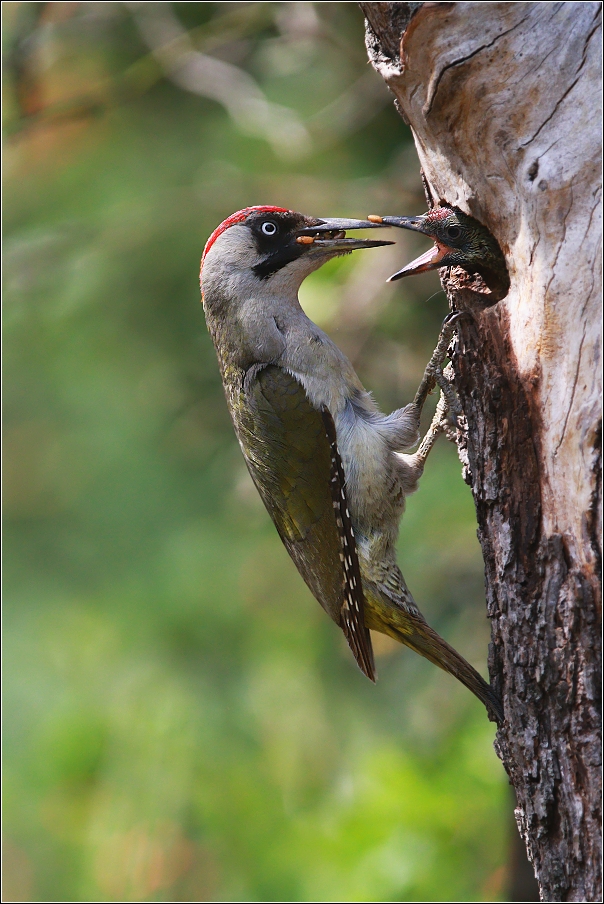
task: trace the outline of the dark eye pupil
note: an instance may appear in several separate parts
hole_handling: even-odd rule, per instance
[[[459,226],[453,225],[447,228],[447,233],[449,237],[454,239],[460,236],[461,230]]]
[[[262,226],[262,230],[265,235],[273,235],[276,233],[277,229],[276,225],[272,222],[265,222]]]

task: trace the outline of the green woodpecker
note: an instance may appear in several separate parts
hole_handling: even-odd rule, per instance
[[[505,260],[497,242],[488,230],[476,220],[456,208],[443,206],[433,208],[425,214],[417,217],[373,216],[368,218],[377,225],[389,225],[419,232],[431,238],[434,242],[433,248],[391,276],[390,281],[442,267],[459,266],[471,274],[478,273],[491,292],[493,301],[499,300],[507,294],[510,284]]]
[[[439,404],[440,415],[415,454],[408,451],[418,442],[421,407],[436,381],[444,388],[441,366],[455,326],[447,319],[440,341],[413,403],[386,416],[380,412],[343,353],[302,311],[297,294],[303,279],[331,258],[357,249],[377,247],[391,242],[346,237],[346,231],[377,226],[369,221],[313,218],[278,207],[249,207],[230,216],[212,233],[203,252],[200,279],[206,321],[216,349],[228,406],[249,472],[289,554],[317,600],[343,632],[360,668],[373,681],[376,677],[370,629],[389,635],[455,676],[484,703],[492,719],[502,720],[501,703],[489,684],[427,624],[412,597],[396,562],[395,545],[406,496],[416,489],[428,453],[443,423],[444,397]]]

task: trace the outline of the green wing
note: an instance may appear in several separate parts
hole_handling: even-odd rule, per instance
[[[361,670],[374,681],[375,673],[370,635],[364,623],[364,598],[355,542],[345,497],[344,473],[338,450],[333,418],[328,410],[319,411],[312,406],[301,383],[281,368],[272,365],[250,368],[242,385],[246,404],[237,407],[236,423],[250,473],[288,551],[303,578],[318,601],[344,632]]]

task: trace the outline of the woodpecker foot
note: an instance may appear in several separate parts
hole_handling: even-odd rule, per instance
[[[441,394],[438,404],[429,429],[423,438],[417,451],[413,456],[415,465],[419,474],[423,473],[423,469],[428,456],[432,449],[440,433],[446,431],[447,409],[447,401],[444,395]]]
[[[453,311],[444,319],[437,345],[425,370],[424,376],[416,394],[413,405],[417,408],[419,416],[428,395],[437,384],[440,388],[441,394],[431,425],[414,456],[417,467],[422,471],[426,460],[440,433],[444,433],[451,440],[459,428],[459,420],[463,412],[451,380],[452,374],[450,370],[446,373],[443,364],[448,355],[450,344],[460,317],[471,316],[465,312]]]
[[[453,311],[446,316],[442,325],[437,345],[425,369],[423,378],[417,391],[413,403],[420,415],[427,397],[434,388],[438,384],[448,402],[451,412],[455,415],[461,413],[461,408],[449,381],[444,377],[442,366],[448,354],[449,347],[458,322],[463,316],[471,316],[464,312]]]
[[[462,410],[456,393],[451,383],[440,367],[435,372],[435,378],[437,383],[446,402],[447,410],[447,416],[456,427],[458,416],[462,414]]]

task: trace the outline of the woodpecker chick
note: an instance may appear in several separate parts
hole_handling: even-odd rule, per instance
[[[434,208],[423,215],[415,217],[368,217],[373,222],[412,230],[423,233],[434,241],[434,247],[391,276],[389,282],[403,277],[446,266],[460,266],[470,274],[479,273],[496,300],[504,297],[509,290],[510,283],[504,257],[495,239],[487,229],[476,220],[456,208],[443,206]]]
[[[332,257],[354,250],[392,244],[388,241],[348,238],[345,230],[380,226],[369,221],[313,218],[277,207],[251,207],[233,214],[212,233],[203,252],[200,279],[206,321],[216,349],[229,410],[250,474],[287,550],[314,596],[343,632],[362,672],[376,680],[370,628],[388,634],[454,675],[481,699],[494,719],[502,720],[501,704],[489,685],[463,658],[428,626],[413,600],[396,561],[395,545],[406,495],[414,491],[439,428],[435,423],[415,454],[406,454],[417,443],[421,410],[428,393],[443,374],[440,368],[455,326],[450,317],[413,403],[385,417],[365,390],[344,353],[302,312],[297,295],[304,278]]]

